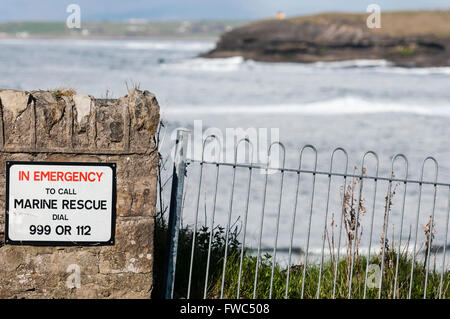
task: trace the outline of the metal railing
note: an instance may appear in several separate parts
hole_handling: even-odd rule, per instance
[[[170,260],[167,264],[166,298],[180,297],[195,298],[416,298],[447,298],[450,275],[446,262],[450,201],[450,184],[438,182],[438,162],[432,157],[427,157],[422,163],[419,179],[409,179],[409,162],[404,154],[397,154],[392,159],[388,176],[379,176],[380,169],[378,154],[370,150],[363,155],[360,167],[349,173],[349,159],[346,149],[336,148],[329,157],[329,170],[318,170],[318,154],[315,146],[307,145],[300,149],[297,168],[285,168],[286,156],[285,146],[278,141],[270,145],[267,156],[268,164],[274,148],[278,147],[281,166],[275,166],[238,162],[238,150],[247,148],[252,159],[253,145],[248,139],[241,139],[234,149],[234,163],[220,162],[221,143],[215,136],[208,136],[203,142],[201,159],[186,159],[188,131],[178,131],[169,221]],[[218,160],[204,160],[205,148],[208,143],[216,143]],[[178,240],[182,229],[184,233],[183,241],[189,241],[189,249],[180,250]],[[313,155],[312,168],[305,169],[305,151]],[[424,179],[427,163],[433,164],[433,179]],[[190,195],[184,187],[185,172],[195,191]],[[182,227],[180,219],[194,218],[190,227]],[[200,209],[205,211],[204,226],[199,230]],[[367,164],[369,156],[375,165],[372,173],[368,174]],[[177,256],[183,253],[186,262],[177,268]],[[393,204],[396,193],[400,193],[399,206]],[[237,170],[246,171],[243,179],[237,178]],[[380,237],[380,249],[374,248],[374,240]],[[406,239],[405,222],[410,224],[409,235]],[[220,229],[218,217],[222,218],[224,233]],[[233,221],[232,216],[240,222],[240,230]],[[343,166],[340,172],[336,171],[337,162]],[[212,175],[205,175],[206,168],[212,169]],[[179,292],[173,293],[179,279]],[[402,178],[396,177],[396,171],[402,172]],[[430,212],[424,220],[423,211]],[[386,193],[379,191],[385,185]],[[207,201],[213,207],[207,210]],[[430,269],[432,262],[434,252],[434,266]],[[198,181],[194,181],[193,175],[198,176]],[[424,242],[419,248],[421,236]],[[279,247],[282,239],[285,247]],[[297,254],[298,262],[292,262]],[[336,160],[339,153],[342,161]],[[434,228],[439,225],[439,234]],[[263,256],[263,251],[272,254]],[[390,229],[393,237],[389,241]],[[440,197],[442,189],[446,194]],[[255,235],[250,238],[251,229]],[[402,170],[395,168],[401,164]],[[255,171],[262,172],[257,177]],[[397,234],[394,225],[399,227]],[[423,231],[419,232],[420,223]]]

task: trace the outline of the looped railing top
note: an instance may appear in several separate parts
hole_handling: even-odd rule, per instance
[[[335,154],[339,151],[341,151],[345,156],[345,170],[344,174],[346,175],[348,172],[348,154],[346,150],[340,147],[338,147],[333,150],[330,161],[330,168],[329,173],[332,174],[333,172],[333,165]]]
[[[270,144],[267,155],[267,165],[266,170],[268,170],[269,169],[271,153],[272,152],[272,148],[274,145],[278,145],[282,150],[282,165],[279,167],[278,168],[283,172],[285,168],[285,158],[286,150],[284,144],[278,141],[275,141]]]
[[[423,182],[424,170],[425,165],[427,161],[431,160],[434,163],[435,167],[435,176],[434,181],[435,185],[437,184],[438,174],[438,166],[439,166],[437,161],[434,157],[430,156],[429,156],[423,161],[421,171],[421,176],[420,180],[421,184]]]
[[[302,156],[304,150],[308,148],[314,151],[315,155],[314,165],[314,169],[306,169],[302,168],[302,159],[300,159],[297,168],[285,167],[285,146],[279,142],[273,142],[269,148],[267,159],[267,163],[261,163],[257,162],[243,163],[237,162],[236,156],[233,163],[216,160],[209,161],[204,159],[204,148],[202,152],[202,160],[191,158],[186,158],[187,164],[195,162],[202,164],[206,164],[241,167],[265,170],[276,170],[288,172],[303,173],[309,173],[317,175],[329,175],[354,178],[367,179],[385,181],[419,184],[450,187],[450,183],[442,182],[438,181],[438,161],[433,157],[427,157],[422,164],[421,177],[415,179],[409,177],[409,165],[407,157],[402,154],[396,154],[391,162],[391,173],[396,162],[399,158],[403,158],[406,163],[405,174],[408,172],[407,178],[398,178],[390,174],[389,176],[379,176],[379,158],[376,152],[370,151],[364,153],[362,160],[362,173],[369,155],[373,156],[376,161],[376,174],[370,174],[354,173],[348,172],[348,168],[349,158],[345,149],[339,147],[334,150],[330,160],[335,161],[335,155],[339,150],[345,154],[346,172],[334,172],[331,165],[328,171],[317,170],[317,151],[315,147],[309,144],[300,149],[300,155]],[[272,148],[275,144],[279,145],[283,151],[283,165],[279,166],[270,166],[270,158]],[[433,181],[423,179],[424,167],[427,161],[433,161],[435,165],[435,175]],[[244,141],[251,145],[251,158],[253,159],[254,148],[253,144],[249,139],[243,138],[238,143],[235,149]],[[215,139],[220,146],[220,140],[214,135],[210,135],[205,139]],[[205,149],[205,143],[203,145]]]
[[[376,152],[372,151],[368,151],[366,152],[365,152],[362,159],[361,168],[361,176],[362,178],[364,174],[363,174],[365,167],[366,156],[371,155],[376,159],[376,174],[374,179],[377,180],[379,175],[379,158]]]
[[[299,173],[301,170],[302,166],[302,162],[303,152],[307,149],[311,149],[314,153],[315,157],[314,162],[314,171],[316,171],[317,167],[317,151],[315,147],[313,145],[307,144],[308,145],[304,145],[300,150],[299,161]]]
[[[216,135],[212,134],[210,135],[208,135],[204,140],[202,146],[202,162],[204,162],[204,156],[205,150],[208,140],[212,140],[218,143],[218,149],[216,152],[216,161],[219,162],[221,158],[222,149],[222,145],[220,141],[217,137]],[[218,153],[218,157],[217,155]]]
[[[406,156],[402,154],[396,154],[393,158],[391,162],[391,177],[394,177],[394,165],[397,159],[401,158],[404,160],[405,164],[405,175],[404,179],[406,179],[408,178],[409,170],[409,164],[408,160]]]
[[[242,142],[246,142],[249,146],[250,150],[249,154],[250,164],[251,166],[253,163],[253,151],[254,153],[253,143],[247,138],[243,138],[239,140],[235,147],[234,158],[234,162],[235,166],[237,165],[237,161],[238,151],[239,146]]]

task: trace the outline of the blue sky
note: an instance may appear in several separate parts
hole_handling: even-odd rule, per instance
[[[68,15],[65,10],[68,4],[75,3],[80,5],[82,12],[82,19],[86,21],[93,20],[123,20],[134,18],[165,20],[219,19],[255,19],[274,16],[275,12],[281,10],[286,12],[288,16],[302,15],[326,11],[347,11],[364,12],[368,4],[375,3],[379,4],[382,10],[439,9],[450,9],[450,0],[318,0],[189,0],[0,0],[0,21],[34,21],[57,20],[64,21]]]

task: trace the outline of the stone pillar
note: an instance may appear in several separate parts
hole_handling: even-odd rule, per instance
[[[0,298],[149,298],[152,287],[153,237],[156,195],[158,155],[155,136],[159,121],[159,107],[155,96],[147,91],[131,90],[128,95],[118,99],[96,99],[88,95],[80,95],[70,90],[24,92],[0,89]],[[4,244],[5,216],[5,164],[6,160],[19,161],[90,162],[117,162],[117,208],[116,241],[115,246],[89,247],[56,247],[10,246]],[[80,288],[68,288],[67,281],[79,268],[81,283]]]

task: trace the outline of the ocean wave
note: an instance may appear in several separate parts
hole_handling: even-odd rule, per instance
[[[380,59],[356,59],[354,60],[337,61],[331,62],[318,62],[312,63],[313,66],[323,68],[354,68],[385,67],[392,66],[392,63],[386,60]]]
[[[190,105],[168,108],[162,110],[164,114],[225,114],[292,114],[321,115],[325,116],[330,115],[393,113],[401,113],[414,114],[426,116],[441,116],[450,117],[450,104],[433,106],[401,102],[379,101],[369,101],[355,97],[345,97],[331,100],[297,104],[259,105],[224,105],[190,106]]]
[[[359,59],[355,60],[351,60],[331,62],[316,62],[311,64],[313,68],[327,69],[326,68],[338,69],[361,68],[361,69],[368,68],[374,69],[372,71],[383,73],[403,74],[408,75],[422,75],[445,74],[450,74],[450,67],[414,67],[410,68],[402,67],[395,66],[392,62],[386,60],[380,59],[376,60],[364,59]]]
[[[238,57],[208,59],[204,58],[195,58],[184,60],[180,62],[166,63],[161,65],[162,68],[179,70],[196,71],[223,72],[229,72],[236,71],[240,70],[242,66],[247,66],[251,65],[253,61],[247,60],[240,56],[236,56]]]
[[[393,63],[386,60],[378,60],[360,59],[358,60],[352,60],[332,62],[298,63],[287,63],[290,68],[298,68],[299,72],[316,72],[317,70],[359,69],[369,69],[374,72],[407,75],[432,75],[437,74],[450,75],[450,67],[407,68],[393,66]],[[266,68],[269,66],[281,67],[287,64],[282,63],[260,62],[250,60],[246,60],[240,56],[225,58],[192,58],[180,61],[162,64],[161,67],[167,69],[190,71],[213,72],[232,72],[252,68]],[[164,44],[153,44],[163,49]],[[193,43],[192,50],[196,48]]]
[[[121,48],[133,50],[156,50],[179,51],[194,51],[203,52],[211,49],[215,46],[214,42],[208,41],[168,40],[104,40],[82,39],[0,39],[0,44],[9,45],[35,45],[46,46],[50,45],[72,47],[91,47],[114,48]]]
[[[167,40],[103,40],[96,41],[88,40],[74,40],[71,45],[83,46],[121,48],[131,50],[142,50],[165,51],[195,51],[202,52],[213,48],[215,43],[208,41],[187,41],[179,40],[175,41]]]
[[[433,75],[437,74],[450,75],[450,67],[435,67],[413,68],[391,67],[389,68],[381,68],[376,70],[377,72],[388,73],[400,74],[415,75]]]
[[[188,51],[197,51],[201,52],[209,50],[215,46],[213,42],[198,41],[200,42],[184,41],[131,41],[125,43],[125,47],[129,49],[142,50],[153,50]]]

